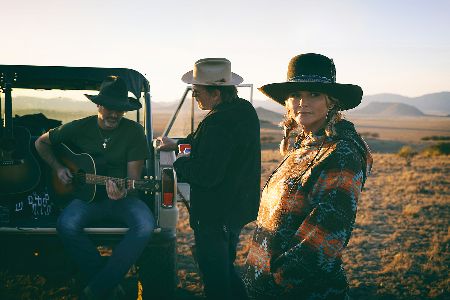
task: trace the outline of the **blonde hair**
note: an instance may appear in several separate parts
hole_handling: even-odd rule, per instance
[[[283,156],[287,154],[289,149],[291,134],[295,141],[296,142],[302,140],[306,137],[307,133],[303,129],[294,119],[292,116],[292,113],[286,101],[285,104],[286,112],[283,119],[278,125],[283,128],[284,134],[283,138],[280,143],[280,152]],[[339,100],[326,94],[326,104],[329,109],[326,118],[326,124],[324,129],[326,137],[331,137],[336,135],[335,124],[343,119],[342,113],[340,111]]]

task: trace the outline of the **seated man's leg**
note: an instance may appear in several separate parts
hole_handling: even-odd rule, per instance
[[[154,229],[155,223],[152,213],[146,204],[141,200],[137,198],[129,196],[124,199],[118,200],[111,200],[111,215],[114,219],[124,223],[130,228],[121,241],[113,250],[113,252],[105,267],[94,277],[89,286],[96,296],[103,296],[120,283],[131,266],[134,264],[141,254],[148,242]]]
[[[61,213],[57,222],[57,231],[62,242],[66,250],[74,260],[78,266],[87,283],[102,267],[102,260],[96,246],[88,237],[84,232],[83,229],[92,223],[102,219],[106,212],[106,201],[93,202],[89,203],[75,198]]]

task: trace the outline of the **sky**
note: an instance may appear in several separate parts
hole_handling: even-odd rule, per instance
[[[285,81],[288,62],[294,55],[312,52],[320,53],[334,59],[337,70],[337,82],[357,84],[363,88],[364,94],[393,93],[414,97],[435,92],[450,91],[450,0],[350,0],[330,1],[279,0],[275,1],[257,0],[199,1],[141,0],[79,0],[75,1],[57,0],[0,0],[2,31],[0,49],[0,64],[64,65],[71,66],[125,67],[134,69],[144,74],[150,81],[153,101],[171,101],[181,98],[186,86],[180,79],[185,72],[191,70],[196,60],[207,57],[226,57],[231,61],[232,71],[242,76],[245,83],[252,83],[256,88],[268,83]],[[255,90],[254,99],[266,99],[261,93]]]

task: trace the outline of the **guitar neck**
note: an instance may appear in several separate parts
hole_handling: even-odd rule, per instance
[[[83,185],[106,185],[108,180],[114,181],[118,185],[126,188],[131,189],[149,192],[157,192],[161,190],[161,180],[152,179],[154,178],[139,180],[124,178],[119,178],[95,174],[96,172],[95,163],[93,159],[89,154],[85,153],[76,154],[68,147],[64,143],[53,147],[55,155],[60,161],[70,169],[74,177],[73,183],[70,187],[70,191],[66,186],[66,191],[62,191],[61,194],[66,193],[66,194],[73,193],[76,188],[79,191],[86,191],[81,197],[86,196],[86,199],[92,199],[93,195],[89,195],[91,192],[88,186],[84,187]],[[53,171],[52,174],[56,180],[56,184],[54,184],[58,189],[63,190],[62,183],[58,182],[59,177]],[[95,196],[95,188],[93,192]]]
[[[124,186],[128,188],[133,187],[134,183],[133,185],[134,180],[130,179],[124,179],[99,175],[91,174],[85,174],[86,183],[90,184],[101,185],[106,185],[107,180],[111,180],[113,181],[117,184],[121,186]]]
[[[86,184],[105,185],[108,180],[113,180],[117,185],[124,186],[128,189],[132,189],[144,191],[160,191],[161,182],[153,179],[138,180],[130,179],[124,179],[92,174],[83,174],[84,179]]]

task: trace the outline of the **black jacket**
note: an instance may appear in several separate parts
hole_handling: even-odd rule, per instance
[[[238,98],[235,102],[218,104],[199,125],[196,131],[181,142],[191,144],[191,153],[189,158],[183,157],[176,160],[174,166],[177,174],[191,185],[191,194],[190,198],[191,206],[190,219],[191,227],[225,225],[233,227],[238,227],[256,219],[260,198],[260,188],[261,158],[259,121],[256,112],[253,107],[248,101]]]

